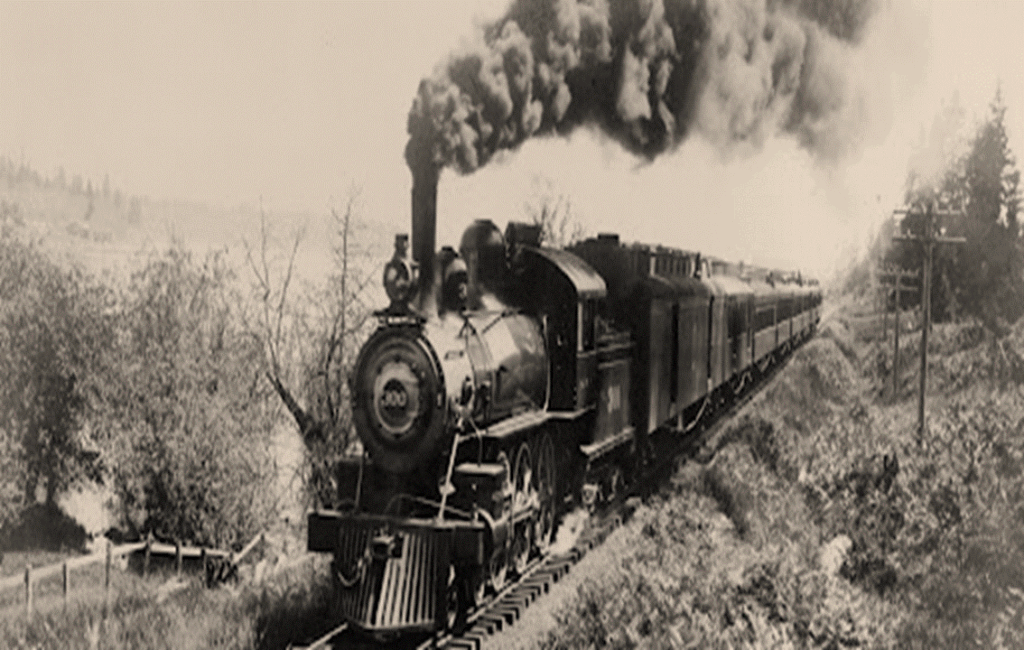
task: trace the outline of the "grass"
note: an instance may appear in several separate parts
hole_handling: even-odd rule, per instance
[[[72,551],[22,550],[15,551],[5,551],[3,561],[0,565],[0,579],[16,575],[23,575],[26,566],[30,565],[35,568],[46,566],[82,555]]]
[[[130,572],[116,572],[105,619],[102,587],[76,591],[66,608],[60,594],[39,594],[35,616],[28,622],[21,603],[0,610],[0,646],[15,649],[111,649],[146,648],[174,650],[187,650],[203,648],[274,649],[311,639],[327,629],[328,580],[320,558],[307,557],[291,568],[280,572],[261,584],[229,585],[213,589],[203,589],[196,577],[191,577],[185,589],[165,599],[161,598],[160,588],[171,575],[159,572],[146,578]]]
[[[103,560],[90,565],[73,569],[70,573],[69,603],[95,597],[96,593],[102,593],[104,582],[105,567]],[[34,607],[35,611],[42,612],[63,607],[63,590],[61,573],[33,582]],[[0,592],[0,616],[6,616],[10,613],[24,611],[24,586]],[[111,587],[112,593],[135,588],[141,577],[119,570],[111,570]],[[25,556],[38,558],[41,554],[26,553]],[[34,562],[32,566],[45,566]]]

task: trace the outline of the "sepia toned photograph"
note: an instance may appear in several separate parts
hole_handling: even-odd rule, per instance
[[[592,0],[78,1],[0,0],[0,647],[15,650],[264,650],[873,649],[1011,649],[1024,647],[1024,236],[1018,156],[1024,152],[1024,0]]]

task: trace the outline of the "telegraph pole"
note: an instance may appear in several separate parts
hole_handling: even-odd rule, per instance
[[[959,216],[963,213],[935,209],[934,202],[929,202],[923,213],[924,223],[923,233],[915,235],[911,234],[894,236],[892,241],[915,241],[921,244],[923,255],[922,268],[922,300],[921,368],[920,375],[919,418],[918,423],[919,441],[923,441],[925,432],[925,395],[927,383],[927,345],[930,326],[930,293],[933,250],[936,244],[966,244],[966,239],[962,237],[946,237],[935,233],[935,217]],[[894,214],[910,215],[912,209],[895,209]]]
[[[913,292],[919,291],[914,287],[901,287],[902,278],[918,278],[920,273],[907,271],[897,266],[881,271],[883,286],[888,287],[888,276],[893,276],[894,290],[894,306],[895,310],[894,325],[893,383],[893,401],[898,400],[899,358],[899,344],[901,297],[902,291]]]

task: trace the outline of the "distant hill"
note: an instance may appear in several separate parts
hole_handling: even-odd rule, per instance
[[[53,176],[44,175],[24,163],[16,163],[8,157],[0,157],[0,198],[5,227],[39,243],[52,252],[66,255],[91,267],[107,266],[119,256],[131,255],[143,249],[147,242],[147,235],[142,223],[143,199],[111,188],[109,182],[96,185],[78,175],[69,179],[62,170]]]
[[[257,206],[243,205],[227,208],[186,201],[152,200],[112,187],[108,179],[97,180],[76,175],[70,176],[62,169],[50,176],[5,156],[0,156],[0,226],[17,231],[20,236],[34,240],[59,258],[80,264],[92,272],[130,271],[155,251],[162,250],[175,241],[198,253],[210,250],[226,250],[233,263],[245,264],[244,240],[254,244],[259,241],[261,208]],[[272,229],[275,248],[279,251],[289,250],[296,229],[303,228],[305,233],[297,262],[297,270],[301,276],[313,281],[329,272],[333,265],[332,246],[337,245],[336,225],[328,211],[321,214],[303,213],[268,213],[266,217]],[[355,227],[351,243],[382,262],[390,253],[389,240],[393,234],[365,225]]]

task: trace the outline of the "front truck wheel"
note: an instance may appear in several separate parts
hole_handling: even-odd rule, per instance
[[[468,567],[458,567],[452,566],[450,569],[446,594],[446,618],[445,631],[457,636],[462,634],[466,631],[469,609],[473,606],[469,576],[472,574]]]

